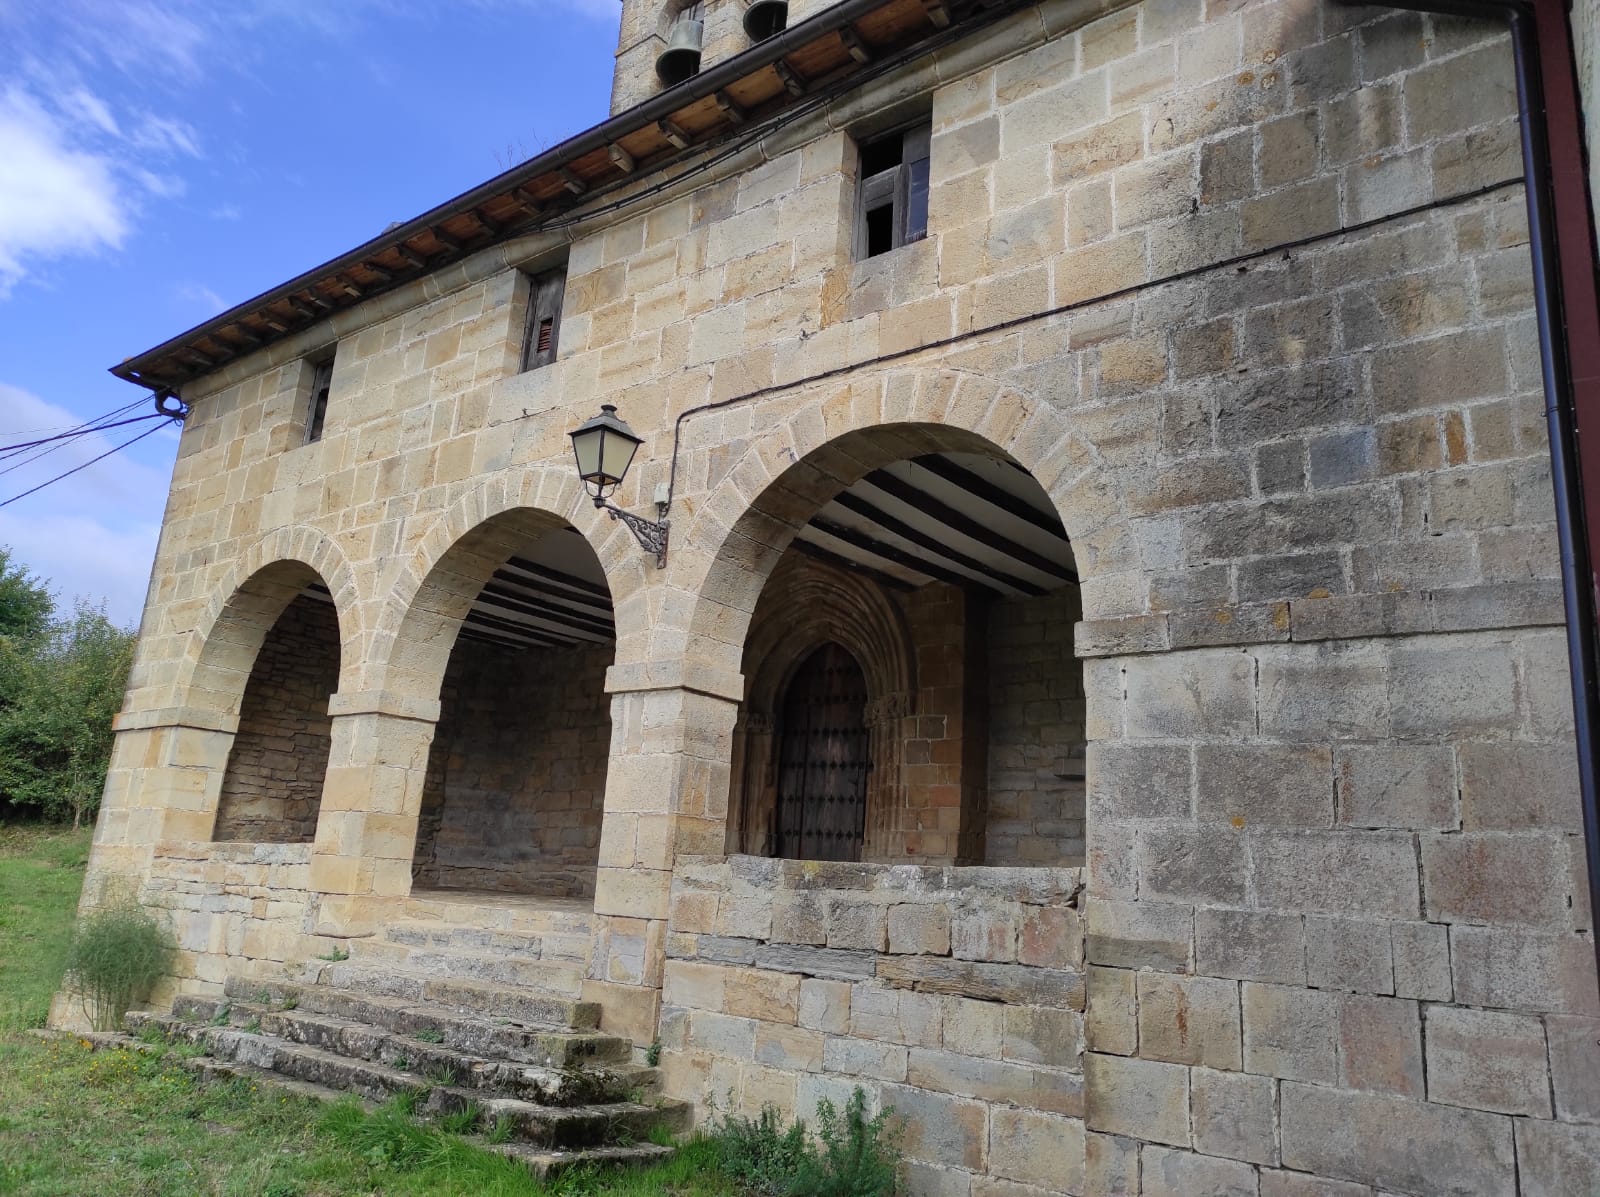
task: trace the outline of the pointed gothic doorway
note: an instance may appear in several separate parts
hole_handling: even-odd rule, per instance
[[[776,855],[783,858],[828,861],[861,861],[865,834],[867,782],[870,765],[870,738],[866,720],[867,684],[861,666],[844,647],[830,641],[817,649],[802,664],[787,686],[780,715]]]

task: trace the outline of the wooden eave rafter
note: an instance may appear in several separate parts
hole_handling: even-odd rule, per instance
[[[413,220],[392,226],[373,241],[112,368],[113,375],[152,388],[177,388],[318,320],[494,243],[536,229],[540,222],[592,201],[601,190],[634,179],[765,118],[891,54],[912,52],[938,34],[940,14],[957,22],[1017,6],[964,0],[929,5],[923,0],[847,0],[528,161]]]

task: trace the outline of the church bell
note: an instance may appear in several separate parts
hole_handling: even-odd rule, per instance
[[[755,42],[763,41],[786,28],[788,8],[787,0],[754,0],[743,14],[743,26],[750,39]]]
[[[656,60],[656,69],[658,76],[665,85],[670,86],[683,82],[699,72],[704,26],[703,20],[683,19],[675,23],[670,32],[666,47]]]

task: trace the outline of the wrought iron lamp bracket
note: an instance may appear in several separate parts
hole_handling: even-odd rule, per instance
[[[603,499],[595,499],[596,506],[605,510],[611,519],[620,521],[631,531],[643,549],[655,555],[658,569],[665,569],[669,539],[670,520],[651,521],[616,507]]]

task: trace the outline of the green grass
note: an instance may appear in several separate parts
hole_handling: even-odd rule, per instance
[[[58,989],[65,960],[65,952],[89,850],[91,831],[25,824],[18,826],[0,826],[0,1033],[44,1025],[53,993]]]
[[[107,1192],[152,1197],[457,1197],[744,1197],[744,1190],[720,1170],[718,1145],[696,1139],[667,1164],[635,1171],[578,1170],[544,1186],[523,1168],[444,1128],[418,1121],[401,1101],[370,1113],[354,1103],[328,1107],[241,1081],[199,1086],[180,1065],[190,1050],[92,1052],[75,1039],[44,1042],[17,1032],[43,1023],[57,985],[89,847],[89,833],[37,827],[0,827],[0,1197],[103,1197]]]

